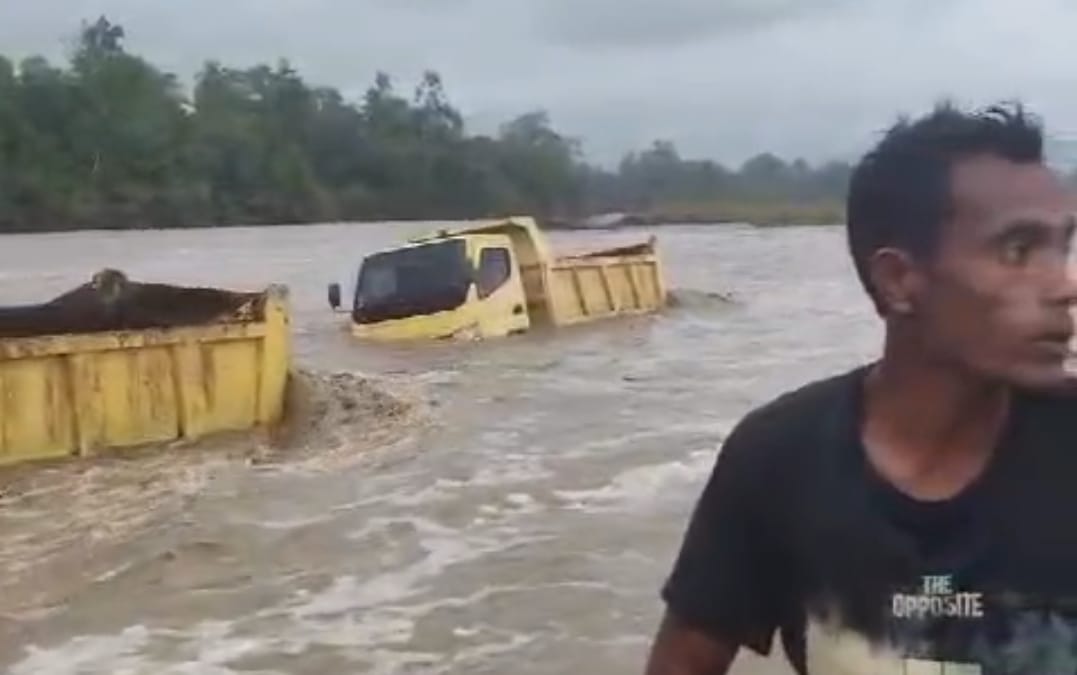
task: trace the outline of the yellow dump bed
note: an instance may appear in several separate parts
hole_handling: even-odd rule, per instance
[[[556,258],[548,267],[546,276],[547,302],[551,320],[556,325],[568,325],[611,316],[655,312],[666,303],[666,290],[659,258],[655,249],[655,240],[652,238],[644,244],[601,250],[579,255]]]
[[[96,275],[93,282],[42,305],[0,309],[0,464],[94,453],[99,450],[203,436],[215,432],[246,429],[280,420],[290,361],[289,316],[286,288],[275,285],[258,294],[129,282],[118,272]]]

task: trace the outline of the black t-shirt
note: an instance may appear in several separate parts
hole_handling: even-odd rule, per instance
[[[860,442],[861,396],[865,367],[790,392],[748,414],[727,438],[692,517],[682,547],[662,593],[672,612],[761,653],[770,653],[776,631],[797,673],[815,675],[1075,675],[1077,668],[1077,400],[1027,393],[1018,394],[1007,428],[987,468],[973,484],[948,501],[920,502],[897,490],[873,472]]]

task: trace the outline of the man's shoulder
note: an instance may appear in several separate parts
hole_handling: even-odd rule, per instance
[[[744,433],[760,434],[781,436],[786,433],[795,433],[817,428],[836,413],[850,411],[850,407],[855,404],[856,390],[863,368],[851,370],[811,381],[784,392],[750,410],[738,424],[738,430]]]
[[[1077,418],[1074,414],[1077,409],[1077,388],[1057,391],[1032,391],[1018,390],[1018,400],[1021,405],[1021,409],[1026,415],[1047,416],[1063,418],[1077,422]]]
[[[772,464],[777,461],[783,466],[793,466],[796,462],[789,463],[790,455],[803,456],[806,449],[821,449],[839,441],[851,422],[857,387],[863,371],[862,367],[810,381],[783,392],[748,411],[734,427],[726,441],[724,452],[753,458],[752,463]]]
[[[1059,392],[1019,392],[1017,412],[1025,427],[1040,430],[1039,436],[1050,439],[1053,446],[1070,439],[1077,439],[1077,389]]]

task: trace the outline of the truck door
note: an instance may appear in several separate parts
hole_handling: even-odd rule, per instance
[[[526,330],[530,324],[525,295],[518,265],[512,250],[506,247],[492,246],[483,248],[480,252],[476,277],[476,295],[479,306],[478,316],[481,332],[486,337],[497,337]]]

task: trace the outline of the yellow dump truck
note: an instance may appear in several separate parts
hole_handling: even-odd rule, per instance
[[[201,436],[227,430],[242,430],[277,422],[281,416],[290,363],[289,312],[286,287],[276,286],[254,293],[131,282],[119,271],[107,270],[94,275],[93,281],[43,304],[0,308],[0,464],[87,454],[102,450]]]
[[[502,337],[542,325],[563,326],[602,318],[658,311],[667,301],[667,292],[654,236],[639,244],[567,256],[553,257],[545,237],[532,218],[515,218],[474,222],[410,240],[404,244],[369,255],[361,262],[350,310],[353,334],[364,339],[383,340]],[[329,285],[329,305],[341,311],[341,285]]]

